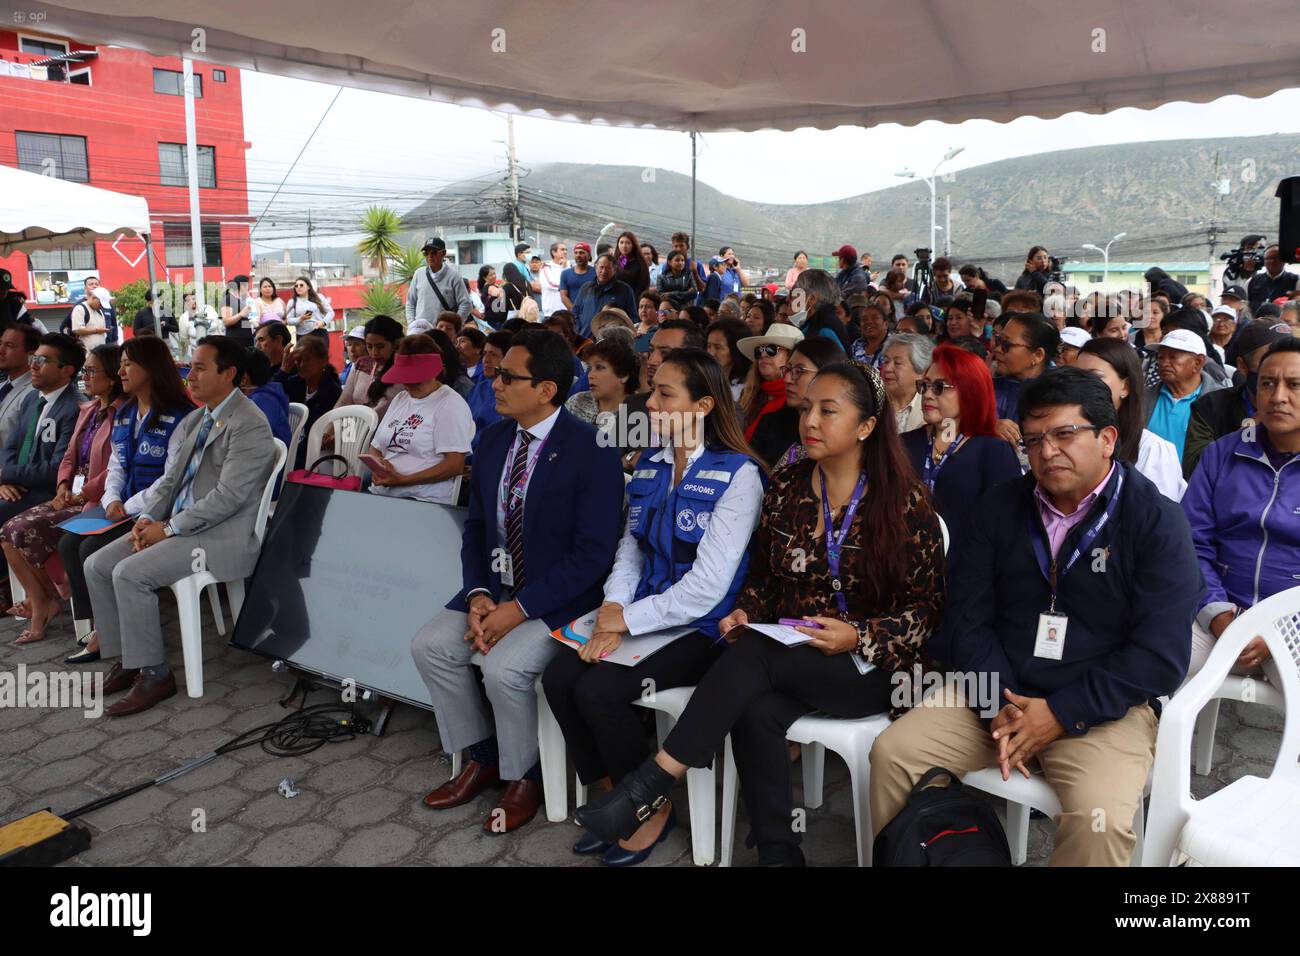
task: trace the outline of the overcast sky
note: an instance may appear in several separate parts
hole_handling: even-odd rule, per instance
[[[253,144],[249,153],[250,213],[260,215],[277,187],[281,192],[254,237],[267,245],[280,245],[303,232],[303,212],[310,207],[323,245],[331,245],[329,222],[342,222],[373,200],[406,210],[449,182],[506,169],[504,114],[346,88],[330,108],[339,87],[265,74],[243,72],[246,138]],[[1240,136],[1300,131],[1300,90],[1292,89],[1257,100],[1231,95],[1208,104],[1173,103],[1150,111],[1123,109],[1100,116],[1075,113],[1049,120],[1027,117],[1001,124],[979,119],[953,125],[930,121],[915,126],[843,127],[833,130],[702,134],[698,162],[699,180],[738,198],[775,203],[810,203],[834,200],[902,183],[893,173],[905,167],[928,174],[949,147],[964,147],[963,153],[942,168],[955,171],[1017,156],[1094,145],[1182,138]],[[647,166],[690,174],[689,137],[683,133],[610,128],[516,116],[516,148],[521,169],[557,161]],[[319,121],[321,126],[290,174],[291,166]]]

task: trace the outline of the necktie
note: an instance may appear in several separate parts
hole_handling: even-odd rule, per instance
[[[192,452],[187,462],[179,491],[176,497],[172,512],[173,517],[186,508],[190,502],[193,480],[201,459],[201,455],[214,422],[211,412],[207,411],[199,428]]]
[[[47,399],[43,395],[38,397],[33,416],[27,427],[21,447],[18,459],[18,465],[25,465],[29,463],[38,423]]]
[[[0,404],[2,404],[14,387],[13,382],[7,380],[0,385]]]
[[[508,495],[505,507],[506,544],[511,556],[514,587],[519,588],[524,585],[523,558],[523,481],[527,472],[528,450],[533,437],[528,431],[521,431],[508,482]]]

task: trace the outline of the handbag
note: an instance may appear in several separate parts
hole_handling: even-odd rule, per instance
[[[346,474],[348,463],[346,459],[338,455],[326,455],[319,458],[308,469],[297,469],[286,474],[286,481],[296,483],[349,491],[360,491],[362,481],[360,476]],[[330,474],[318,474],[315,469],[324,462],[341,461],[345,466],[345,474],[340,477]]]

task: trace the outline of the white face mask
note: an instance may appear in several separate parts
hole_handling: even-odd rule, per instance
[[[806,323],[808,315],[807,310],[801,310],[790,314],[790,322],[797,327],[802,328]]]

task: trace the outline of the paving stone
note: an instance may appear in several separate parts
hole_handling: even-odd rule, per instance
[[[173,837],[164,827],[149,824],[144,824],[136,827],[116,829],[93,835],[90,847],[79,856],[79,861],[86,864],[100,866],[119,866],[135,864],[163,849]]]
[[[255,798],[238,816],[236,820],[239,824],[270,832],[287,825],[300,824],[314,818],[316,805],[321,801],[319,795],[310,791],[300,790],[295,798],[286,798],[274,791]]]
[[[33,756],[31,752],[48,739],[45,733],[36,727],[29,726],[0,734],[0,756],[24,754],[29,759],[46,760],[53,756],[69,756],[85,750],[71,750],[60,748],[61,752],[54,755],[40,756]],[[68,735],[68,740],[72,740],[77,735]]]
[[[305,823],[278,830],[258,842],[257,846],[245,857],[248,863],[258,866],[300,866],[309,865],[328,855],[339,842],[342,835],[337,829],[318,823]]]
[[[88,815],[88,820],[101,830],[106,831],[121,827],[135,829],[135,825],[156,819],[161,813],[174,799],[174,795],[162,788],[152,787],[98,810]]]
[[[99,769],[100,764],[90,756],[83,755],[53,762],[42,765],[29,764],[31,770],[23,774],[15,781],[17,786],[31,794],[37,794],[53,791],[80,783],[93,772]]]
[[[429,852],[428,864],[438,866],[456,865],[461,866],[485,865],[506,854],[509,848],[509,835],[491,835],[484,832],[480,825],[458,825],[454,824],[440,830]]]
[[[187,832],[182,836],[173,838],[160,852],[161,861],[168,865],[183,866],[206,866],[226,863],[256,843],[256,837],[252,832],[230,821],[219,821],[214,824],[210,819],[206,832]]]
[[[78,732],[61,734],[48,738],[25,753],[26,758],[40,764],[100,749],[108,738],[101,730],[90,728],[85,728]]]
[[[383,764],[366,756],[358,754],[341,757],[313,770],[303,778],[303,783],[325,794],[347,793],[374,788],[381,779],[386,769]]]
[[[384,788],[368,790],[345,797],[337,801],[325,810],[326,817],[330,822],[346,829],[378,823],[403,809],[409,802],[409,796]]]
[[[372,826],[364,826],[344,843],[334,857],[335,863],[352,866],[368,866],[389,865],[413,853],[421,835],[414,829],[395,823],[385,823]]]

